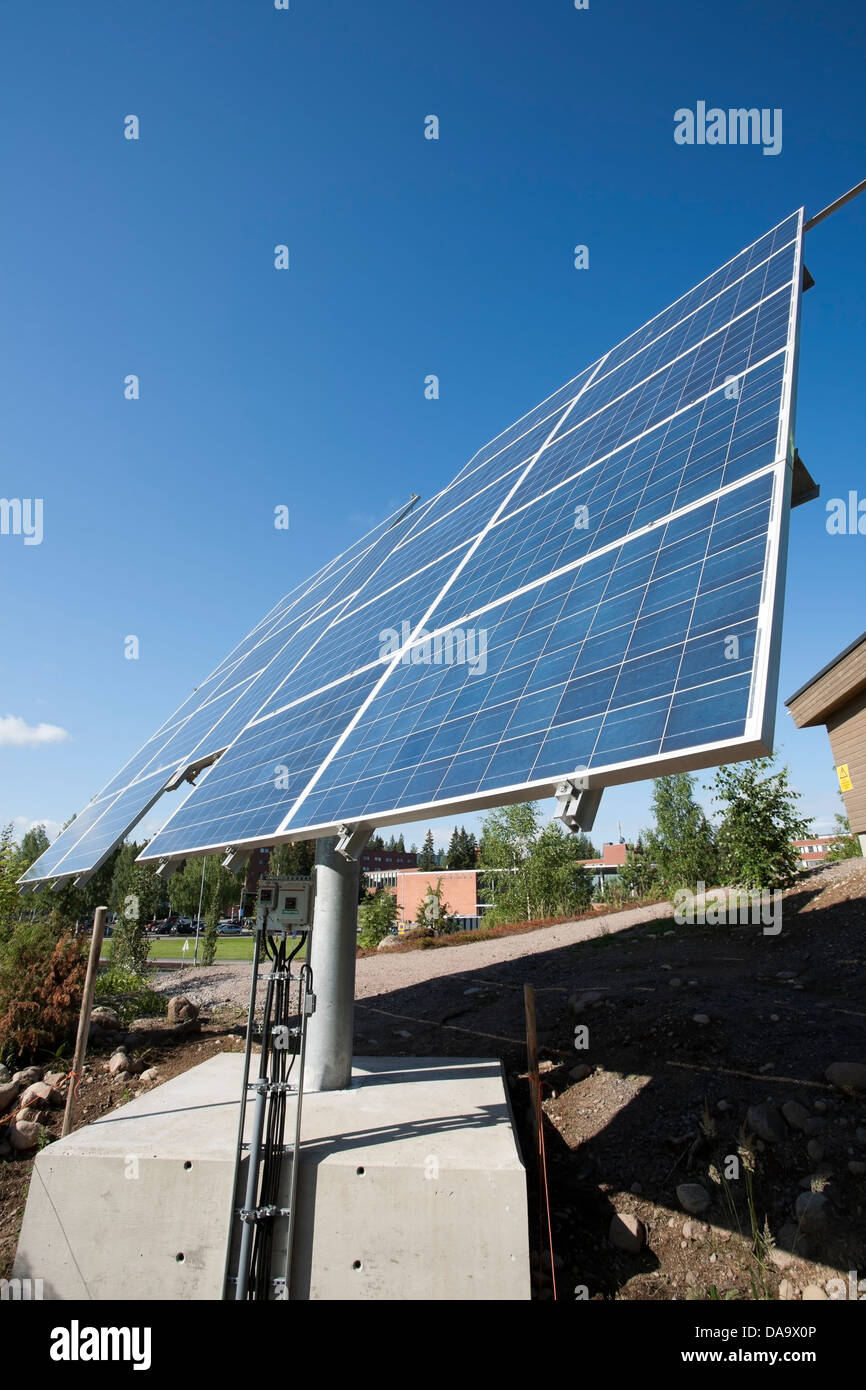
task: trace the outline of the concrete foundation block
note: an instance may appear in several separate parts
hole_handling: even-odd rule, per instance
[[[515,1136],[499,1059],[361,1058],[354,1062],[351,1088],[304,1095],[292,1299],[391,1300],[529,1299],[526,1179]],[[232,1187],[242,1056],[222,1053],[39,1152],[35,1161],[13,1276],[42,1279],[45,1299],[221,1299],[228,1244],[232,1235],[231,1274],[241,1222],[232,1216]],[[273,1276],[284,1274],[285,1249],[280,1222],[275,1231]],[[288,1103],[286,1142],[293,1137],[293,1099]],[[287,1195],[292,1161],[286,1156],[282,1182]]]

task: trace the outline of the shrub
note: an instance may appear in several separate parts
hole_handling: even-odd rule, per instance
[[[397,904],[395,896],[383,888],[366,900],[359,909],[360,932],[358,938],[358,945],[363,949],[375,949],[390,932],[396,920]]]
[[[0,946],[0,1047],[4,1053],[12,1050],[20,1060],[39,1051],[56,1052],[59,1047],[73,1039],[76,1030],[86,969],[85,942],[61,933],[49,922],[37,921],[22,924],[4,933]]]
[[[95,997],[101,1004],[108,1004],[115,1008],[124,1023],[128,1024],[133,1018],[160,1016],[166,1013],[167,1006],[165,998],[154,991],[145,977],[139,972],[124,967],[113,966],[98,976],[95,988]]]

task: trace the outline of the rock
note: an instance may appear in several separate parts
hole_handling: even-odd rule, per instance
[[[571,995],[568,1001],[568,1007],[572,1015],[577,1015],[583,1012],[587,1008],[598,1003],[602,1002],[605,996],[601,991],[586,991],[579,995]]]
[[[130,1069],[130,1062],[128,1057],[124,1051],[115,1051],[109,1060],[108,1069],[112,1076],[128,1073]]]
[[[828,1107],[827,1102],[822,1099],[816,1099],[813,1103],[813,1109],[819,1114],[824,1114]]]
[[[699,1013],[694,1015],[692,1021],[697,1024],[702,1025],[707,1025],[711,1022],[709,1016]]]
[[[43,1131],[43,1126],[37,1122],[20,1120],[10,1126],[8,1135],[9,1141],[15,1150],[24,1151],[34,1148],[39,1144]]]
[[[52,1105],[56,1107],[63,1104],[63,1100],[50,1084],[44,1081],[32,1083],[20,1096],[18,1103],[20,1107],[28,1107],[38,1109]]]
[[[848,1171],[855,1176],[861,1176],[866,1174],[866,1162],[855,1160],[853,1160],[848,1162]]]
[[[16,1112],[16,1122],[40,1121],[42,1113],[37,1107],[21,1107]]]
[[[592,1074],[592,1068],[586,1064],[580,1064],[569,1071],[568,1076],[570,1081],[574,1083],[580,1082],[588,1077]]]
[[[822,1287],[814,1284],[805,1286],[802,1292],[802,1301],[827,1301],[828,1295]]]
[[[826,1079],[833,1085],[839,1088],[852,1088],[856,1090],[866,1091],[866,1064],[858,1062],[838,1062],[828,1066],[825,1072]]]
[[[678,977],[672,977],[668,982],[669,987],[674,988],[679,988],[682,984],[682,980]]]
[[[726,1100],[722,1099],[717,1102],[716,1108],[718,1112],[723,1113],[730,1109],[730,1103]]]
[[[13,1074],[12,1080],[18,1083],[19,1087],[26,1087],[42,1079],[42,1070],[37,1066],[31,1066]]]
[[[13,1103],[17,1097],[20,1089],[19,1083],[13,1080],[0,1085],[0,1114],[4,1113]]]
[[[807,1109],[797,1101],[787,1101],[781,1108],[781,1112],[787,1122],[791,1127],[802,1131],[811,1117]]]
[[[57,1089],[66,1082],[68,1073],[61,1071],[55,1072],[46,1072],[43,1077],[43,1081],[53,1088]]]
[[[167,1011],[167,1020],[169,1024],[192,1021],[199,1017],[200,1009],[187,996],[175,996],[169,1000]]]
[[[824,1152],[822,1144],[816,1139],[810,1139],[807,1145],[807,1154],[810,1161],[814,1163],[820,1163],[824,1156]]]
[[[830,1213],[829,1202],[823,1193],[809,1191],[801,1193],[796,1199],[795,1208],[795,1213],[798,1223],[803,1230],[813,1233],[819,1233],[825,1229]]]
[[[695,1183],[685,1183],[679,1185],[676,1189],[677,1198],[684,1210],[696,1215],[703,1213],[709,1206],[711,1202],[710,1196],[704,1187]]]
[[[682,1232],[684,1237],[688,1240],[696,1240],[701,1238],[704,1230],[702,1223],[690,1220],[687,1220],[683,1225]]]
[[[12,1078],[12,1074],[6,1066],[0,1063],[0,1085],[8,1083]]]
[[[787,1279],[780,1280],[779,1291],[779,1299],[782,1301],[789,1301],[793,1300],[795,1292],[793,1284]]]
[[[642,1222],[633,1215],[624,1213],[613,1216],[609,1230],[609,1242],[617,1249],[634,1254],[639,1253],[645,1242],[646,1233]]]
[[[120,1031],[123,1026],[120,1018],[116,1010],[107,1006],[97,1006],[91,1012],[91,1025],[106,1031]]]
[[[393,949],[401,944],[401,938],[395,934],[390,934],[378,942],[377,951],[387,951]]]
[[[141,1072],[141,1082],[152,1082],[158,1080],[158,1072],[156,1067],[151,1067]]]
[[[781,1116],[775,1107],[767,1103],[762,1103],[750,1107],[747,1113],[747,1124],[750,1130],[758,1137],[769,1143],[777,1143],[783,1141],[786,1136],[786,1128]]]
[[[793,1262],[795,1257],[790,1251],[775,1247],[769,1252],[768,1259],[779,1270],[783,1271],[789,1268]]]

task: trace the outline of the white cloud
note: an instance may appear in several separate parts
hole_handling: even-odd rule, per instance
[[[22,718],[12,715],[0,716],[0,746],[35,746],[63,741],[69,738],[68,732],[59,726],[43,722],[36,725],[29,725]]]
[[[23,816],[17,816],[12,819],[17,837],[40,825],[44,826],[49,839],[53,841],[59,833],[62,827],[62,822],[51,818],[33,819]]]

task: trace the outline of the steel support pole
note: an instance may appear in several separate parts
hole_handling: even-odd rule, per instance
[[[358,861],[347,859],[336,851],[337,837],[324,837],[317,840],[315,869],[316,881],[314,919],[310,948],[310,961],[317,1008],[309,1021],[304,1074],[304,1090],[309,1091],[345,1090],[351,1084],[355,971],[360,866]]]

